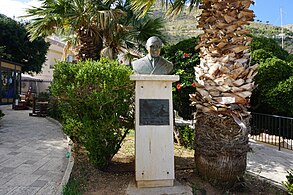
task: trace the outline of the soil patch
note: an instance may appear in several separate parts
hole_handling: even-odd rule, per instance
[[[132,134],[125,139],[121,148],[119,151],[114,157],[109,167],[105,171],[100,171],[89,163],[86,153],[82,148],[76,149],[73,154],[74,155],[75,163],[69,180],[75,180],[79,182],[81,190],[85,195],[125,195],[127,187],[130,181],[134,179],[134,138]],[[220,189],[211,185],[206,181],[200,178],[194,171],[194,154],[193,150],[182,147],[175,144],[175,178],[182,184],[191,186],[195,195],[219,195],[223,194],[228,195],[228,194],[239,195],[264,195],[287,194],[287,193],[270,184],[266,180],[246,174],[243,182],[242,180],[232,188],[226,189]]]

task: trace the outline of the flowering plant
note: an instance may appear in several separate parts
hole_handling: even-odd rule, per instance
[[[190,38],[182,41],[174,45],[167,46],[162,49],[162,55],[174,64],[174,74],[179,75],[181,80],[173,84],[173,101],[174,109],[178,111],[179,115],[187,119],[191,119],[191,109],[189,105],[190,103],[189,98],[189,94],[194,93],[196,89],[194,81],[195,80],[194,67],[199,64],[199,58],[198,51],[195,51],[194,48],[197,42],[197,38]]]
[[[189,58],[190,57],[187,53],[183,53],[183,56]]]
[[[178,83],[176,85],[177,90],[180,90],[181,89],[181,85],[182,84]]]

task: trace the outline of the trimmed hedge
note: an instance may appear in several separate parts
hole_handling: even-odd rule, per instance
[[[117,62],[106,59],[102,59],[96,62],[92,61],[86,61],[75,64],[60,62],[55,65],[53,82],[50,89],[52,96],[58,101],[56,102],[61,111],[61,115],[64,125],[64,132],[71,137],[74,142],[83,145],[87,150],[90,161],[100,169],[106,168],[114,155],[118,152],[120,146],[128,131],[133,126],[133,114],[132,110],[134,90],[134,83],[129,78],[131,71],[127,66],[118,64]]]

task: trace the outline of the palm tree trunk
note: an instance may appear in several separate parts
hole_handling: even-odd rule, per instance
[[[251,38],[247,36],[248,31],[244,29],[244,25],[248,24],[253,18],[253,12],[248,9],[252,1],[248,0],[203,0],[201,7],[203,10],[199,21],[199,25],[205,33],[201,36],[200,51],[201,62],[199,66],[195,68],[195,73],[197,84],[197,92],[191,96],[192,104],[197,107],[196,120],[195,151],[195,163],[198,173],[213,183],[227,186],[231,186],[245,173],[246,163],[246,156],[249,149],[248,141],[249,125],[248,121],[250,116],[247,110],[252,89],[254,84],[252,79],[255,75],[256,66],[250,66],[248,50]]]
[[[246,153],[249,151],[247,131],[246,133],[240,130],[238,125],[231,116],[220,117],[216,115],[211,114],[197,113],[196,119],[195,152],[195,163],[197,171],[205,178],[206,178],[213,184],[224,186],[229,186],[235,183],[245,173],[246,165]]]
[[[79,43],[78,48],[78,52],[77,59],[80,60],[92,59],[93,60],[99,60],[100,58],[100,53],[103,47],[103,41],[97,30],[90,29],[86,29],[82,27],[81,27],[78,32]]]

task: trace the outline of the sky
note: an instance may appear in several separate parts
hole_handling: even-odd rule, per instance
[[[293,24],[293,0],[254,0],[255,4],[251,6],[251,9],[254,10],[255,17],[255,21],[257,20],[261,20],[263,24],[269,21],[269,24],[272,24],[276,26],[281,26],[281,22],[283,25],[292,24]],[[281,15],[281,9],[282,11],[282,18]]]
[[[289,24],[293,24],[293,0],[254,0],[256,5],[252,5],[251,8],[254,12],[256,16],[254,21],[258,20],[263,22],[261,23],[267,23],[277,26],[285,25]],[[31,6],[37,6],[41,3],[37,0],[0,0],[0,13],[4,14],[12,18],[15,17],[16,20],[17,17],[25,14],[25,8],[29,8]]]

